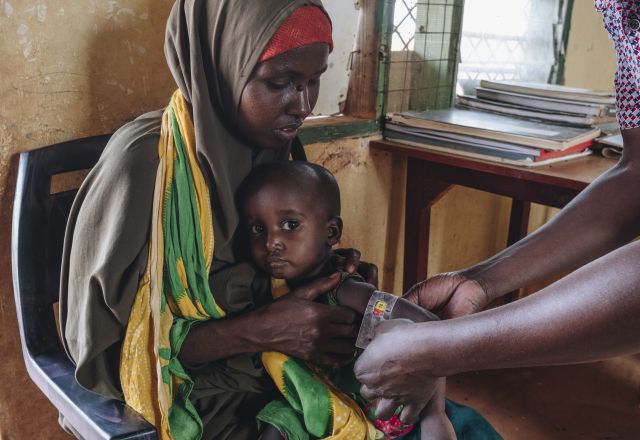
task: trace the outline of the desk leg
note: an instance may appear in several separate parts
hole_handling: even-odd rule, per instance
[[[528,227],[531,204],[530,202],[516,199],[512,199],[507,246],[510,246],[526,236],[528,231]]]
[[[531,204],[530,202],[516,199],[512,199],[507,246],[509,246],[515,243],[527,235]],[[506,296],[508,302],[519,298],[519,294],[518,296],[519,290],[511,292]]]
[[[420,160],[409,158],[407,165],[407,178],[405,216],[405,230],[403,288],[405,292],[417,282],[426,278],[427,272],[429,245],[430,213],[431,208],[447,191],[451,185],[442,181],[429,178],[429,168]]]

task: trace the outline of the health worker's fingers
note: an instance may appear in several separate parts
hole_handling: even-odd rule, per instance
[[[377,403],[376,408],[375,415],[376,419],[387,420],[394,415],[396,410],[400,405],[399,403],[392,399],[380,398]]]
[[[368,400],[374,400],[379,397],[378,394],[371,389],[365,385],[361,385],[360,392],[361,396]]]
[[[400,420],[403,424],[410,424],[415,423],[419,416],[423,408],[419,405],[413,404],[406,404],[403,408],[399,416]]]

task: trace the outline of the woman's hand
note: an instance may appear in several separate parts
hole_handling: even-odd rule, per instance
[[[362,396],[370,400],[379,398],[376,411],[376,417],[385,419],[391,416],[397,407],[405,405],[399,419],[405,423],[413,423],[423,409],[432,398],[437,387],[439,379],[430,375],[424,368],[423,363],[413,361],[411,357],[413,345],[407,337],[407,332],[413,323],[408,320],[396,319],[383,322],[376,327],[376,333],[374,338],[355,364],[354,371],[358,380],[362,383],[361,392]]]
[[[357,316],[355,312],[345,307],[327,305],[313,302],[319,296],[335,287],[341,276],[337,273],[328,277],[316,280],[309,284],[293,291],[257,311],[254,318],[260,330],[256,333],[261,340],[257,342],[262,351],[276,351],[323,366],[335,368],[352,360],[355,350],[354,340],[358,333]]]
[[[361,261],[361,254],[359,250],[351,248],[336,249],[333,254],[333,261],[334,265],[338,270],[353,273],[357,272],[368,283],[378,288],[378,269],[375,264]]]
[[[482,310],[490,302],[486,291],[478,281],[472,280],[460,273],[453,272],[436,275],[415,285],[405,293],[404,298],[426,309],[438,314],[441,318],[446,319],[472,314]]]

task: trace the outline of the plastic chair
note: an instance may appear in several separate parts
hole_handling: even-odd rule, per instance
[[[61,255],[66,222],[77,189],[67,190],[54,194],[50,191],[52,176],[68,172],[89,169],[95,165],[110,136],[98,136],[58,144],[21,154],[14,202],[12,232],[12,265],[14,292],[24,360],[30,377],[80,436],[86,439],[157,439],[155,428],[133,410],[120,401],[106,398],[82,388],[74,378],[75,366],[66,355],[58,335],[53,306],[58,300]]]

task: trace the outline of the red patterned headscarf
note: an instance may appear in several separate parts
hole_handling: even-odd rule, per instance
[[[333,46],[332,35],[332,26],[330,21],[325,12],[316,6],[309,5],[299,7],[285,20],[272,37],[258,61],[263,62],[279,55],[289,50],[314,43],[327,43],[332,51]]]

